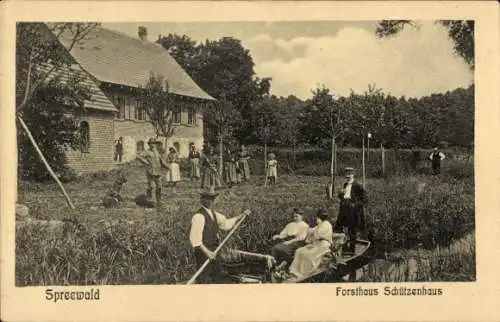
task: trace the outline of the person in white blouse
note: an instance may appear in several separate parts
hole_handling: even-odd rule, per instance
[[[445,159],[445,155],[436,147],[435,146],[433,153],[430,154],[429,159],[431,160],[433,173],[434,175],[438,175],[440,173],[441,167],[441,161]]]
[[[220,270],[218,261],[214,261],[216,255],[214,252],[219,244],[218,234],[220,230],[230,231],[241,217],[246,214],[250,214],[250,210],[246,210],[241,214],[229,219],[223,215],[213,210],[214,201],[218,195],[212,186],[210,191],[203,191],[200,195],[201,208],[192,216],[190,235],[190,243],[193,248],[196,262],[196,268],[198,269],[204,264],[207,259],[212,260],[199,277],[197,282],[204,283],[216,283],[219,277]]]
[[[274,153],[270,153],[269,155],[269,159],[267,162],[267,175],[269,179],[271,184],[276,184],[277,174],[278,160],[277,162],[276,157]]]
[[[276,259],[277,263],[281,263],[285,261],[292,262],[295,250],[305,245],[305,240],[309,231],[309,226],[303,219],[303,215],[301,211],[295,208],[293,211],[293,215],[294,221],[290,223],[281,231],[279,235],[275,235],[271,238],[274,240],[279,240],[280,242],[272,247],[272,256]]]
[[[317,225],[310,231],[306,240],[307,245],[297,249],[292,263],[289,268],[289,273],[296,278],[301,278],[310,274],[321,265],[323,256],[329,252],[333,243],[333,228],[329,220],[329,216],[325,211],[319,210],[316,215]]]

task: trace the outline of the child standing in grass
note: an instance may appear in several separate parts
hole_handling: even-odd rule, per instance
[[[277,161],[274,153],[270,153],[268,157],[269,157],[269,159],[267,163],[267,172],[268,180],[269,178],[271,184],[276,184],[277,174],[277,169],[278,163]]]

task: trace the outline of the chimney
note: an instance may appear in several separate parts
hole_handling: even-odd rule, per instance
[[[138,29],[138,34],[139,38],[143,41],[147,41],[147,28],[143,26],[139,26]]]

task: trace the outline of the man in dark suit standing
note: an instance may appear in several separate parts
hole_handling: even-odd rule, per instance
[[[366,229],[365,228],[364,207],[366,203],[366,192],[362,185],[354,179],[354,169],[349,167],[345,169],[345,173],[346,180],[342,188],[339,192],[338,197],[340,201],[340,206],[339,213],[336,224],[337,228],[342,228],[346,227],[349,241],[348,247],[349,251],[354,252],[358,231]]]

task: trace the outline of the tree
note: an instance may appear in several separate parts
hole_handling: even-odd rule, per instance
[[[198,79],[198,72],[200,71],[199,60],[199,56],[200,51],[197,43],[185,35],[180,36],[180,35],[170,33],[168,36],[160,36],[157,42],[163,46],[169,53],[183,68],[194,80]]]
[[[77,128],[71,124],[71,117],[66,117],[67,113],[79,114],[84,108],[84,100],[91,98],[88,89],[81,85],[80,78],[71,78],[79,73],[72,68],[74,61],[69,53],[76,43],[84,40],[99,23],[17,23],[16,30],[16,112],[17,119],[24,132],[18,131],[19,169],[21,177],[24,171],[33,174],[34,169],[46,169],[59,186],[71,208],[75,208],[51,166],[55,166],[57,171],[64,172],[66,162],[65,155],[61,150],[61,145],[75,140],[77,136]],[[39,132],[36,138],[44,143],[39,146],[29,129],[35,126],[40,129],[45,129]],[[59,40],[64,34],[69,40],[65,48]],[[40,159],[39,165],[33,158],[34,153],[31,148],[34,148]],[[61,77],[63,73],[71,79],[65,80]],[[50,156],[48,161],[44,155]],[[39,174],[34,177],[44,177]],[[61,132],[54,136],[54,132]]]
[[[52,169],[60,176],[62,181],[71,179],[73,175],[67,167],[65,149],[77,149],[82,141],[75,118],[84,111],[84,101],[91,99],[91,90],[82,84],[81,79],[77,74],[67,80],[62,81],[58,78],[54,78],[37,87],[23,109],[23,122],[30,131],[32,136],[38,140],[37,145]],[[45,180],[49,178],[49,174],[30,139],[25,131],[18,131],[18,138],[19,158],[18,169],[21,178],[28,179]]]
[[[239,123],[232,134],[242,139],[251,137],[253,133],[253,126],[249,121],[252,114],[252,103],[262,100],[264,96],[268,94],[270,89],[270,78],[257,78],[254,69],[254,63],[248,49],[243,47],[240,40],[228,36],[217,40],[208,40],[197,45],[187,36],[169,35],[158,40],[172,55],[200,87],[214,98],[219,99],[223,97],[225,101],[232,104],[228,105],[239,112],[234,114],[243,116],[238,119]],[[218,129],[218,122],[212,123],[213,118],[206,116],[204,125],[208,128]]]
[[[453,40],[455,53],[462,57],[472,71],[475,67],[475,63],[474,59],[475,55],[474,46],[474,20],[440,20],[438,23],[447,28],[449,37]],[[394,35],[403,30],[405,26],[411,26],[418,29],[418,23],[410,20],[381,20],[378,25],[376,31],[377,36],[381,38]]]
[[[75,62],[69,54],[68,54],[76,43],[85,40],[91,31],[99,25],[98,23],[54,23],[50,24],[40,23],[18,23],[16,27],[16,112],[22,116],[23,109],[33,96],[34,92],[51,77],[58,75],[66,68],[70,67]],[[66,47],[62,46],[58,39],[64,35],[69,37],[69,43]]]
[[[219,175],[222,176],[223,164],[224,144],[225,138],[232,137],[235,126],[240,123],[241,117],[240,113],[235,109],[230,101],[226,99],[224,93],[220,99],[205,110],[204,122],[208,122],[213,125],[217,132],[217,137],[219,145]]]
[[[161,136],[168,138],[172,136],[174,132],[174,121],[175,113],[177,112],[172,95],[169,91],[169,87],[168,83],[163,76],[150,72],[149,78],[145,86],[140,88],[140,92],[138,102],[140,107],[146,112],[153,127],[157,138]]]

